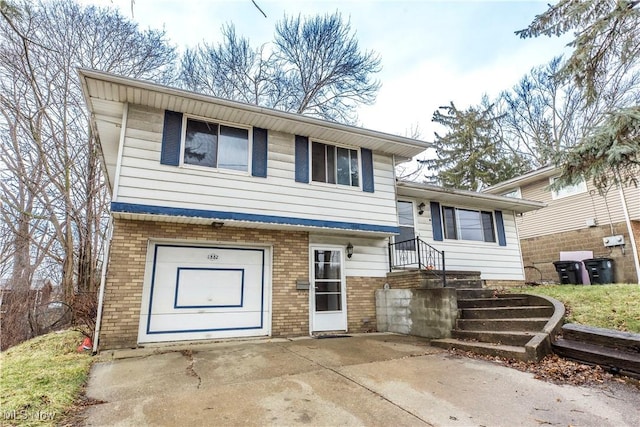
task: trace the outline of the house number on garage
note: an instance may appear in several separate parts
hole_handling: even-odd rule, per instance
[[[220,257],[216,254],[212,253],[207,255],[208,260],[212,261],[214,260],[218,260],[219,258]]]

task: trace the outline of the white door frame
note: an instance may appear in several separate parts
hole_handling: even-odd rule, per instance
[[[320,332],[333,330],[338,331],[347,331],[348,326],[347,303],[346,273],[345,268],[345,251],[343,246],[315,244],[310,246],[309,253],[309,275],[310,279],[309,296],[309,331],[311,336],[316,332]],[[341,317],[335,316],[336,320],[340,319],[339,323],[336,328],[319,330],[316,328],[315,293],[315,285],[314,252],[317,250],[323,250],[336,251],[340,253],[341,273],[341,298],[342,310],[339,312],[332,312],[332,314],[341,313]]]

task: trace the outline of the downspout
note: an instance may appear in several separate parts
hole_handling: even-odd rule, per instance
[[[629,214],[625,196],[621,185],[618,185],[619,194],[628,232],[631,243],[634,260],[636,273],[636,282],[640,285],[640,262],[634,234]]]
[[[110,244],[112,238],[113,226],[113,220],[111,217],[107,230],[105,242],[105,246],[103,256],[100,286],[97,313],[96,324],[94,333],[92,355],[97,353],[103,308],[105,284],[106,284],[107,267],[109,258]]]

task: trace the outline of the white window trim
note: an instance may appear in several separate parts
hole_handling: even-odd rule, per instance
[[[358,190],[362,191],[363,180],[362,173],[362,160],[361,147],[358,147],[335,143],[319,139],[314,139],[308,138],[309,183],[313,185],[325,186],[326,187],[344,189],[350,189],[354,191]],[[336,184],[316,181],[313,180],[313,162],[312,151],[314,142],[336,147],[358,151],[358,186],[347,185],[335,183]]]
[[[586,183],[583,178],[579,183],[573,185],[567,186],[562,187],[560,191],[554,190],[551,191],[552,200],[556,200],[577,195],[582,194],[587,192],[587,187]],[[552,185],[559,176],[555,176],[550,178],[549,179],[549,185]],[[565,194],[561,192],[566,189],[570,190]]]
[[[229,122],[195,115],[183,114],[182,123],[180,147],[180,167],[202,171],[215,172],[235,175],[250,176],[252,175],[253,130],[253,126],[241,125],[231,122]],[[231,169],[195,165],[189,164],[184,162],[184,153],[186,141],[187,123],[187,119],[191,119],[215,124],[242,129],[246,129],[248,132],[247,171],[242,171]]]

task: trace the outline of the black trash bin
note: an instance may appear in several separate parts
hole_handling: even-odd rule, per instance
[[[614,282],[614,263],[613,259],[607,258],[594,258],[590,259],[587,259],[583,261],[590,278],[591,284],[608,284]]]
[[[581,261],[555,261],[553,263],[558,273],[561,284],[582,284]]]

